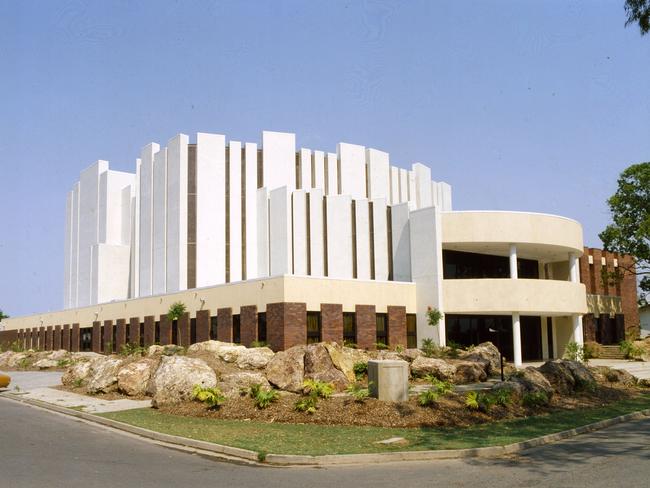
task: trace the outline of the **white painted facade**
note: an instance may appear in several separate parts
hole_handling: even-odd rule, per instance
[[[513,331],[528,311],[513,301],[491,310],[501,297],[480,303],[486,280],[443,280],[443,249],[502,255],[523,256],[550,262],[564,255],[572,264],[582,249],[582,234],[578,223],[565,227],[565,220],[543,219],[524,213],[452,212],[451,185],[432,179],[432,169],[419,162],[408,169],[391,164],[388,152],[347,143],[338,144],[335,152],[297,148],[295,134],[264,131],[261,145],[228,140],[224,135],[199,133],[194,141],[181,133],[170,140],[165,148],[151,142],[143,148],[136,163],[136,175],[109,170],[107,161],[98,161],[84,171],[66,198],[64,307],[75,308],[118,300],[182,292],[191,288],[213,287],[236,282],[285,275],[341,280],[415,282],[418,337],[446,343],[444,323],[434,330],[425,323],[427,306],[452,314],[506,313],[513,316]],[[532,283],[513,274],[514,289],[499,281],[490,288],[506,287],[503,296],[520,296],[523,290],[538,290],[540,296],[566,297],[566,319],[573,337],[580,337],[581,325],[576,265],[570,267],[571,287]],[[553,318],[563,312],[547,302],[539,302],[539,314]],[[190,229],[195,229],[195,255],[191,251]],[[195,181],[195,201],[190,198],[190,183]],[[530,298],[520,298],[527,304],[536,303]]]

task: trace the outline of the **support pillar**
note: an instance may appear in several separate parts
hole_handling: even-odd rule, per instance
[[[177,321],[177,337],[178,345],[185,347],[189,347],[190,343],[190,316],[188,312],[186,312],[181,315]]]
[[[515,367],[521,367],[523,362],[522,359],[521,336],[521,332],[520,317],[519,313],[513,313],[512,316],[513,331],[512,329],[513,337],[513,352],[514,356],[513,360]]]
[[[547,317],[541,316],[541,334],[542,356],[543,360],[549,360],[548,327],[548,322]]]
[[[217,311],[217,340],[219,341],[233,343],[233,327],[232,308],[219,308]]]
[[[211,319],[210,310],[200,310],[196,312],[196,343],[203,342],[210,340],[210,323]]]
[[[46,330],[45,341],[45,350],[50,351],[52,351],[53,345],[53,327],[51,326],[47,326]]]
[[[116,323],[116,332],[115,349],[116,354],[122,351],[122,347],[126,345],[126,319],[118,319]]]
[[[511,244],[509,253],[510,275],[510,279],[518,279],[517,255],[517,249],[515,244]]]
[[[154,344],[155,340],[155,316],[144,316],[144,346],[148,347]]]
[[[584,346],[584,340],[582,320],[582,315],[572,315],[573,335],[573,341],[580,346]]]
[[[131,317],[129,320],[129,340],[128,338],[129,343],[136,346],[140,345],[140,317]]]
[[[56,325],[54,326],[53,339],[53,350],[58,350],[62,349],[61,338],[61,325]]]
[[[71,351],[70,330],[70,324],[65,324],[63,325],[62,334],[62,348],[67,351]]]
[[[321,308],[322,342],[335,342],[339,344],[343,344],[344,331],[343,320],[343,310],[341,304],[321,304]]]
[[[115,345],[113,339],[113,329],[114,325],[112,320],[104,320],[103,343],[103,352],[106,354],[111,354],[115,352]]]
[[[172,344],[172,324],[167,315],[165,314],[160,316],[159,322],[160,344],[163,346]]]
[[[248,306],[242,306],[240,310],[240,340],[241,344],[247,347],[250,347],[251,343],[258,340],[258,320],[257,305],[250,305]]]
[[[92,327],[92,351],[97,353],[101,353],[101,346],[102,342],[101,331],[101,322],[97,321],[94,321]]]
[[[356,344],[361,349],[375,349],[377,340],[376,335],[377,328],[376,321],[376,309],[375,305],[355,305],[356,331]]]
[[[70,342],[70,352],[79,352],[80,348],[80,328],[79,323],[73,323],[72,326]]]
[[[388,344],[392,347],[399,345],[405,348],[407,347],[406,313],[406,307],[402,306],[387,306],[388,324],[388,329],[387,333],[388,337]]]

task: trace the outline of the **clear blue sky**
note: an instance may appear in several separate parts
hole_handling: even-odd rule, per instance
[[[432,166],[434,178],[452,183],[455,209],[509,209],[556,213],[578,219],[584,226],[586,245],[600,246],[597,234],[609,222],[605,200],[615,189],[617,175],[629,164],[650,160],[650,36],[641,38],[636,27],[624,28],[623,1],[423,1],[393,2],[293,1],[223,2],[179,1],[0,1],[0,270],[0,308],[12,315],[59,309],[63,301],[63,256],[65,197],[81,170],[97,159],[108,159],[113,169],[132,171],[141,147],[151,140],[164,143],[178,132],[216,131],[238,140],[259,141],[262,129],[296,132],[299,146],[332,151],[340,140],[388,150],[392,162],[405,167],[418,160]]]

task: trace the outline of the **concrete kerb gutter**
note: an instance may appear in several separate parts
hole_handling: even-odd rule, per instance
[[[171,447],[175,446],[190,448],[223,456],[260,464],[282,466],[324,466],[412,461],[429,461],[433,460],[507,456],[528,449],[541,446],[629,421],[642,419],[650,416],[650,408],[597,422],[572,429],[502,446],[448,450],[432,450],[358,454],[328,455],[317,456],[303,455],[266,454],[261,464],[258,452],[153,431],[114,420],[32,399],[28,399],[11,393],[2,393],[3,397],[95,423],[166,444]]]

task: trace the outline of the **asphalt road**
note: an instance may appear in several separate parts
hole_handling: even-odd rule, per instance
[[[618,486],[650,487],[650,419],[626,423],[591,434],[528,451],[523,455],[506,459],[477,459],[323,468],[283,468],[251,466],[220,461],[156,445],[146,441],[45,411],[0,398],[0,487],[67,487],[193,487],[204,486],[227,487],[380,487],[420,487],[434,486],[457,487],[569,487],[610,488]]]

